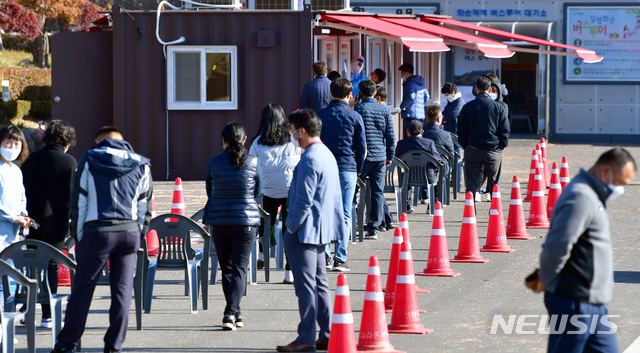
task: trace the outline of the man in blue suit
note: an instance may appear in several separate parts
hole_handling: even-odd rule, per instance
[[[340,182],[337,162],[331,151],[321,141],[322,122],[312,110],[306,109],[290,114],[289,120],[293,137],[305,151],[300,161],[294,170],[287,203],[288,216],[286,221],[287,231],[284,237],[284,244],[294,277],[294,288],[298,298],[301,321],[298,327],[298,337],[288,345],[276,347],[278,352],[313,352],[327,349],[329,340],[332,308],[330,291],[326,277],[325,247],[329,243],[346,238]],[[319,338],[316,342],[316,320],[320,328]]]

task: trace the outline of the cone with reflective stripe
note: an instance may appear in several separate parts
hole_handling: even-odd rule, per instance
[[[532,198],[529,216],[529,222],[526,224],[526,228],[541,229],[545,229],[549,228],[549,224],[547,216],[546,201],[544,193],[544,189],[541,172],[539,167],[536,171],[534,183],[534,190],[532,194]]]
[[[532,153],[531,163],[530,168],[530,173],[528,182],[527,187],[527,194],[524,200],[522,201],[526,202],[530,202],[533,189],[534,180],[535,176],[535,172],[538,167],[538,155],[536,150],[534,149]]]
[[[512,249],[507,243],[506,230],[501,201],[501,195],[499,185],[494,184],[493,189],[489,221],[485,246],[479,251],[484,252],[504,252],[509,253],[517,251],[516,249]]]
[[[391,253],[390,258],[385,292],[384,303],[385,308],[386,312],[391,312],[393,304],[398,266],[399,256],[401,249],[401,244],[403,243],[402,230],[400,227],[395,228]]]
[[[174,190],[172,204],[171,213],[186,216],[182,184],[182,180],[179,176],[175,181],[175,185]]]
[[[376,256],[371,256],[369,263],[367,282],[359,334],[359,338],[357,347],[358,351],[381,352],[397,352],[390,343],[384,304],[378,259]]]
[[[551,181],[547,203],[547,216],[549,221],[551,218],[555,204],[561,193],[562,189],[560,182],[558,167],[556,162],[553,162],[552,169]]]
[[[406,243],[401,244],[401,251],[399,259],[398,275],[396,281],[395,297],[392,314],[391,322],[388,326],[389,333],[427,334],[434,330],[426,328],[421,324],[415,289],[415,277],[413,271],[413,261],[411,253]]]
[[[150,256],[158,256],[159,252],[159,241],[158,236],[156,230],[152,229],[146,234],[146,239],[148,254]],[[152,218],[156,218],[155,195],[152,195],[151,206],[151,214]]]
[[[567,157],[562,157],[562,160],[560,172],[560,182],[562,190],[563,190],[570,181],[569,167],[568,164]]]
[[[538,168],[541,169],[542,185],[543,190],[546,196],[547,193],[548,195],[548,189],[547,189],[544,175],[545,175],[546,171],[544,163],[543,164],[542,151],[539,143],[536,145],[536,149],[538,156]]]
[[[346,274],[340,274],[337,281],[337,285],[335,293],[335,300],[333,313],[331,323],[331,331],[328,346],[328,352],[339,353],[350,353],[357,352],[350,297]]]
[[[411,246],[411,241],[408,222],[408,218],[406,214],[407,213],[402,213],[400,217],[400,228],[402,229],[403,241],[405,243],[406,243],[410,253],[411,251],[412,253]],[[430,293],[430,291],[425,289],[420,289],[416,283],[415,285],[415,292],[418,293]]]
[[[460,273],[456,273],[451,269],[449,261],[448,244],[447,246],[446,234],[443,216],[443,212],[441,203],[438,200],[435,205],[434,215],[431,234],[427,266],[422,273],[416,273],[420,276],[438,276],[455,277],[460,275]]]
[[[526,229],[525,221],[524,210],[521,198],[519,179],[514,175],[512,184],[510,204],[506,232],[507,239],[515,239],[528,240],[535,239],[535,237],[530,236]]]
[[[542,137],[541,136],[539,146],[540,144],[542,155],[542,163],[544,167],[544,174],[543,174],[545,182],[545,186],[548,190],[550,187],[550,171],[547,156],[546,142],[544,137]]]
[[[484,263],[488,262],[490,260],[484,258],[480,255],[478,234],[477,229],[477,224],[475,212],[473,193],[469,191],[466,196],[465,205],[459,243],[458,252],[456,256],[450,262]]]

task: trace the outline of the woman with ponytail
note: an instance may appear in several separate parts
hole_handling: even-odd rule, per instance
[[[222,330],[233,330],[244,326],[239,304],[245,289],[248,262],[253,243],[260,220],[258,206],[255,201],[257,178],[257,158],[248,155],[244,147],[246,136],[244,127],[239,122],[232,122],[225,126],[222,132],[224,152],[212,157],[208,165],[205,178],[208,201],[204,211],[205,217],[204,223],[210,226],[212,238],[215,245],[222,274],[222,285],[227,304],[225,308],[222,323]]]

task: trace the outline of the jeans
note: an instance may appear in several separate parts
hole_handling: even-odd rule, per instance
[[[245,291],[247,280],[247,267],[249,262],[249,258],[258,227],[254,226],[232,225],[212,225],[212,237],[218,257],[218,261],[221,268],[223,292],[226,300],[226,306],[224,312],[224,316],[240,316],[240,301]]]
[[[364,163],[362,172],[360,177],[363,181],[368,176],[370,180],[371,194],[371,203],[370,218],[371,222],[367,226],[367,230],[372,231],[377,230],[384,220],[383,217],[383,205],[385,200],[384,195],[384,180],[386,173],[386,168],[385,161],[374,162],[366,161]]]
[[[351,212],[355,193],[355,189],[357,182],[357,172],[339,172],[339,176],[341,187],[344,214],[346,231],[344,233],[347,237],[344,239],[340,239],[340,243],[335,243],[335,250],[334,259],[343,262],[347,262],[347,248],[351,234],[351,220],[352,216]],[[326,244],[326,256],[330,258],[331,244]]]
[[[608,313],[605,305],[595,305],[562,297],[549,292],[545,292],[544,299],[550,318],[548,352],[569,353],[594,352],[602,352],[615,353],[620,351],[614,333],[615,329],[607,317]],[[577,319],[581,325],[574,325],[571,321],[573,315],[581,315]],[[566,321],[561,317],[566,316]],[[573,317],[574,322],[577,317]]]

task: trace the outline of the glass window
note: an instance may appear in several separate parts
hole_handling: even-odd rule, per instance
[[[206,53],[206,96],[206,101],[231,101],[231,53]]]
[[[200,71],[200,53],[178,52],[175,55],[175,100],[189,102],[200,101],[200,79],[199,75]]]

